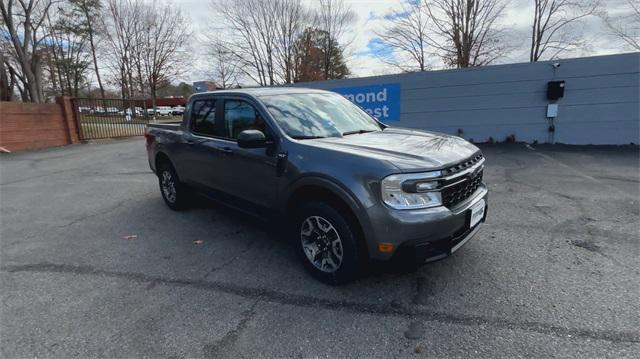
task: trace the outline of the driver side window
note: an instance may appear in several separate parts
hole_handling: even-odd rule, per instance
[[[266,134],[266,126],[264,118],[262,116],[252,105],[245,101],[241,100],[225,100],[224,104],[225,128],[225,137],[233,139],[237,139],[239,133],[245,130],[259,130]]]

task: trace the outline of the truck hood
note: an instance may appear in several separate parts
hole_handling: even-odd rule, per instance
[[[463,160],[475,154],[479,149],[467,141],[458,137],[443,134],[424,131],[395,128],[387,128],[382,131],[350,135],[342,137],[331,137],[304,141],[304,144],[336,150],[387,161],[401,170],[408,171],[439,169]]]

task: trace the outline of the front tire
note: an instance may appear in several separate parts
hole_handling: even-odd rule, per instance
[[[302,205],[294,223],[294,238],[297,250],[305,267],[312,276],[325,283],[335,285],[347,283],[356,279],[361,272],[363,259],[359,251],[357,233],[353,224],[332,207],[322,202],[314,201]]]
[[[180,210],[186,208],[188,200],[188,193],[187,189],[180,181],[175,170],[171,164],[165,162],[160,165],[158,171],[159,186],[163,200],[168,207],[173,210]]]

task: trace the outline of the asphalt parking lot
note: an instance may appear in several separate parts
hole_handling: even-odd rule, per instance
[[[154,175],[149,171],[142,138],[3,155],[0,159],[1,256],[0,260],[1,334],[0,357],[323,357],[505,357],[524,356],[597,357],[631,357],[640,352],[640,208],[640,158],[637,146],[620,148],[507,145],[484,146],[487,163],[485,179],[491,191],[488,221],[479,234],[451,258],[424,266],[412,274],[380,269],[355,283],[339,287],[324,286],[307,275],[287,243],[263,225],[207,201],[185,212],[171,212],[162,202]]]

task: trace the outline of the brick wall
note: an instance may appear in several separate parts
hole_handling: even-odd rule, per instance
[[[56,103],[39,104],[16,102],[0,102],[0,147],[12,151],[65,145],[79,142],[78,132],[70,97],[61,97],[56,99]]]

